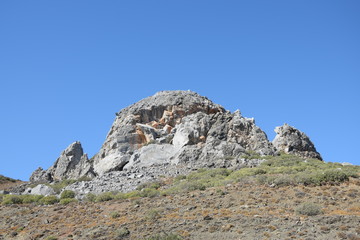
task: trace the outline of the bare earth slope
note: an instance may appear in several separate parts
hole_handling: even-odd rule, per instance
[[[184,239],[360,239],[360,179],[351,179],[350,181],[334,186],[329,185],[312,187],[308,186],[272,187],[251,182],[236,183],[203,191],[198,190],[169,196],[162,196],[151,198],[135,198],[124,200],[115,200],[97,203],[85,202],[62,205],[41,206],[29,205],[0,205],[0,239],[111,239],[146,239],[157,234],[167,235],[173,234]],[[304,216],[295,211],[299,205],[306,202],[311,202],[320,205],[323,212],[315,216]]]

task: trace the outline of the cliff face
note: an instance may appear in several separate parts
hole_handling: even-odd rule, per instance
[[[232,113],[226,110],[221,106],[194,92],[188,91],[163,91],[140,101],[116,113],[116,118],[101,149],[90,161],[84,153],[79,142],[73,143],[60,156],[52,167],[47,170],[38,169],[31,177],[31,181],[50,181],[87,176],[91,177],[98,176],[90,184],[95,184],[92,188],[99,186],[104,186],[104,182],[109,181],[112,188],[118,189],[120,184],[125,189],[142,181],[147,181],[159,175],[174,175],[205,167],[216,167],[237,168],[259,164],[262,160],[247,157],[251,155],[264,156],[277,154],[281,151],[303,157],[321,158],[311,141],[305,134],[294,128],[286,125],[276,128],[277,135],[273,142],[269,141],[266,135],[255,123],[255,119],[243,117],[239,110]],[[114,185],[114,179],[120,183]],[[96,186],[97,178],[99,182]]]

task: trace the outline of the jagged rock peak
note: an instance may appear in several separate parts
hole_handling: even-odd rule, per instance
[[[314,158],[322,160],[320,153],[318,153],[314,145],[307,135],[299,130],[285,123],[283,126],[276,127],[274,131],[278,133],[272,143],[278,151],[282,151],[289,154],[293,154],[301,157],[308,158]]]
[[[83,149],[80,142],[76,141],[68,146],[61,154],[54,164],[47,170],[43,170],[41,167],[34,171],[30,178],[30,182],[51,182],[56,180],[73,179],[78,179],[84,176],[93,177],[95,176],[92,169],[92,164],[89,160],[87,154],[83,154]]]

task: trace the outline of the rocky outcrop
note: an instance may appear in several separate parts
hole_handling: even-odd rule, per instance
[[[314,158],[322,160],[321,156],[316,150],[314,145],[306,134],[293,127],[287,124],[282,125],[284,126],[276,127],[274,132],[278,133],[273,141],[273,145],[280,151],[284,152],[288,154],[293,154],[301,157],[308,158]]]
[[[250,151],[263,155],[273,155],[275,150],[263,131],[255,125],[255,120],[242,117],[239,111],[232,113],[226,111],[222,106],[215,104],[208,99],[190,91],[164,91],[142,100],[124,109],[119,112],[100,151],[94,158],[94,171],[99,175],[112,171],[116,171],[158,163],[181,164],[179,163],[189,164],[193,167],[215,166],[216,167],[233,166],[239,163],[241,156]],[[231,158],[231,163],[227,160]]]
[[[34,182],[49,181],[68,179],[77,179],[83,176],[95,177],[91,181],[74,183],[66,188],[74,191],[79,195],[83,195],[89,192],[98,193],[106,191],[129,191],[135,189],[141,183],[154,180],[160,176],[174,176],[180,174],[186,174],[196,169],[213,167],[238,169],[247,166],[256,166],[265,160],[262,156],[276,155],[281,151],[307,158],[315,158],[322,159],[313,144],[305,134],[294,128],[286,125],[274,129],[278,134],[273,142],[269,141],[266,135],[255,123],[255,119],[243,117],[238,109],[233,113],[226,110],[221,106],[194,92],[188,91],[163,91],[140,101],[116,113],[116,118],[99,152],[90,161],[83,151],[80,143],[76,142],[72,144],[62,153],[53,166],[46,171],[40,168],[34,172],[30,180]]]
[[[30,182],[50,182],[59,180],[70,179],[78,179],[85,176],[90,177],[95,177],[93,170],[92,164],[87,155],[83,153],[83,149],[80,142],[74,142],[67,148],[62,152],[59,158],[55,161],[54,165],[47,170],[43,170],[41,167],[34,171],[30,178]]]

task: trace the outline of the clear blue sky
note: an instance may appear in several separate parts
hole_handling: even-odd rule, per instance
[[[26,180],[37,167],[48,168],[71,142],[79,140],[90,157],[99,150],[115,117],[114,113],[127,106],[160,90],[193,90],[232,111],[240,109],[244,116],[255,118],[258,125],[267,133],[271,141],[275,135],[272,129],[286,122],[305,132],[312,139],[325,161],[348,162],[360,164],[359,150],[360,121],[360,0],[277,1],[221,1],[201,0],[161,1],[92,1],[88,0],[36,1],[1,0],[0,7],[0,174]]]

